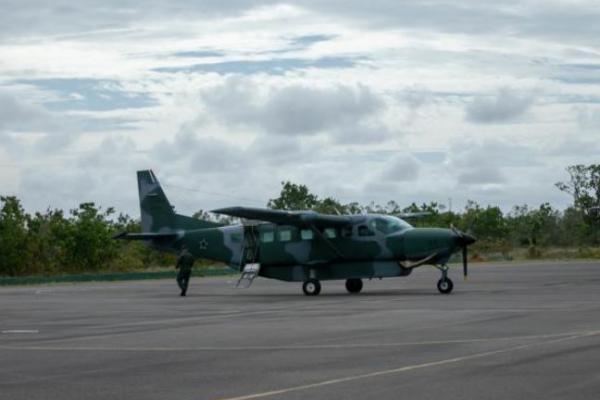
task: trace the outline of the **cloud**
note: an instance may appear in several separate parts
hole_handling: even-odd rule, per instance
[[[214,0],[207,0],[200,2],[187,2],[183,5],[164,0],[148,0],[143,5],[133,0],[109,0],[99,3],[94,0],[83,0],[76,3],[65,1],[48,2],[41,0],[26,4],[16,0],[6,0],[3,4],[5,9],[11,11],[0,14],[0,26],[3,33],[0,37],[25,37],[55,35],[68,36],[91,36],[109,32],[133,28],[141,22],[147,23],[163,21],[166,14],[179,21],[200,18],[211,18],[227,16],[238,16],[251,9],[261,5],[275,3],[275,1],[239,0],[232,0],[225,2]]]
[[[311,135],[341,126],[357,125],[366,118],[375,114],[385,106],[382,99],[365,86],[338,85],[327,87],[316,87],[298,84],[264,87],[253,81],[237,76],[228,79],[221,85],[202,94],[202,99],[208,114],[229,125],[253,125],[267,133],[285,135]]]
[[[595,107],[589,106],[578,106],[574,108],[580,128],[584,130],[600,130],[600,107],[596,106]]]
[[[470,185],[481,185],[498,184],[505,183],[506,179],[500,171],[498,167],[488,166],[478,166],[474,165],[471,169],[465,171],[459,174],[458,179],[458,183]]]
[[[46,128],[48,123],[52,120],[52,115],[42,107],[33,104],[29,104],[20,100],[10,92],[0,91],[0,132],[5,131],[27,131],[38,130]]]
[[[497,137],[493,139],[473,140],[472,139],[456,140],[451,147],[449,154],[449,161],[453,167],[462,168],[469,170],[481,168],[483,166],[506,167],[519,167],[524,168],[542,165],[540,158],[540,148],[532,145],[526,145],[510,142]]]
[[[15,82],[18,84],[31,85],[42,91],[50,92],[53,96],[45,104],[50,110],[88,110],[103,111],[125,108],[142,108],[158,104],[148,93],[143,93],[126,91],[117,80],[78,79],[54,78],[50,79],[22,80]]]
[[[420,170],[420,162],[410,154],[399,154],[392,159],[389,166],[383,171],[382,178],[385,180],[395,182],[400,182],[415,181],[418,177]]]
[[[593,2],[523,1],[502,0],[493,4],[438,0],[317,2],[302,0],[289,5],[273,0],[243,0],[176,3],[163,0],[136,1],[24,2],[8,0],[0,17],[0,113],[1,157],[16,169],[0,171],[0,187],[17,187],[29,206],[44,210],[48,202],[60,206],[93,199],[138,215],[135,169],[154,167],[163,182],[196,189],[191,192],[168,188],[178,209],[192,211],[233,202],[229,195],[261,207],[278,192],[281,179],[304,183],[323,196],[343,195],[343,201],[446,201],[451,194],[456,208],[466,197],[502,205],[548,199],[565,205],[553,185],[567,164],[595,161],[597,136],[599,8]]]
[[[465,107],[466,119],[471,122],[480,123],[499,123],[512,121],[524,115],[534,103],[535,99],[533,92],[526,92],[518,91],[508,88],[501,88],[493,96],[478,96]]]
[[[41,106],[24,102],[10,92],[0,92],[0,146],[8,150],[11,155],[22,157],[24,153],[41,152],[67,146],[72,142],[74,133],[72,121],[68,119],[62,120]]]
[[[240,60],[206,63],[199,63],[185,66],[165,67],[154,68],[153,71],[170,73],[177,72],[213,72],[223,74],[260,74],[258,73],[281,74],[290,71],[310,68],[333,69],[349,68],[357,64],[360,59],[353,57],[324,57],[315,59],[287,58],[274,58],[263,60]]]

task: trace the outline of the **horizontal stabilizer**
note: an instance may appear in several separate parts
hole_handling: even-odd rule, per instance
[[[166,240],[175,239],[180,235],[174,232],[162,233],[156,233],[152,232],[144,233],[134,233],[122,232],[112,237],[113,239],[134,240]]]

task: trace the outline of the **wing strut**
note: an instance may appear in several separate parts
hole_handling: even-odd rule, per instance
[[[317,236],[325,242],[336,254],[336,255],[342,259],[345,259],[344,255],[340,252],[336,246],[326,237],[325,236],[315,225],[311,224],[310,227],[317,235]]]

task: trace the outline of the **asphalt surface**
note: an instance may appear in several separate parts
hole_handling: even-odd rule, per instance
[[[600,399],[600,263],[596,262],[542,263],[471,266],[469,281],[464,283],[457,267],[450,274],[456,284],[452,295],[440,295],[435,287],[439,272],[424,266],[409,277],[365,282],[363,294],[346,295],[342,281],[325,282],[320,297],[304,297],[299,284],[257,279],[251,289],[233,290],[233,278],[192,279],[188,297],[179,297],[175,283],[170,280],[0,288],[0,399],[367,399]]]

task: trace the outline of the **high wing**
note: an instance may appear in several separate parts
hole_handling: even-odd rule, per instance
[[[397,214],[394,214],[396,217],[404,219],[413,218],[419,218],[432,215],[432,213],[427,211],[421,211],[419,212],[409,212]]]
[[[350,216],[343,216],[322,214],[312,211],[288,211],[267,209],[246,207],[230,207],[213,210],[211,211],[214,213],[252,220],[256,220],[268,222],[280,225],[288,225],[311,228],[316,227],[320,228],[325,227],[341,227],[350,225],[352,221]]]

